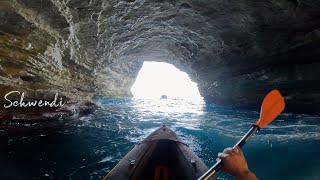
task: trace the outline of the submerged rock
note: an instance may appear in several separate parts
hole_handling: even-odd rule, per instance
[[[78,125],[80,118],[88,115],[93,113],[98,107],[95,103],[88,101],[83,101],[83,102],[68,104],[60,108],[42,107],[23,108],[19,108],[1,109],[0,114],[0,136],[5,137],[5,136],[21,134],[28,134],[33,132],[37,130],[51,131],[55,129],[62,129],[69,125]]]
[[[68,98],[68,102],[79,102],[92,97],[131,97],[130,89],[144,61],[161,61],[170,63],[185,72],[197,83],[201,94],[206,102],[243,107],[251,106],[258,107],[267,91],[277,87],[286,98],[287,110],[307,112],[312,111],[317,112],[320,107],[320,64],[319,60],[320,46],[320,1],[225,1],[221,0],[207,1],[189,0],[169,1],[141,0],[131,1],[115,0],[111,1],[93,0],[52,1],[44,0],[25,1],[21,0],[0,1],[0,98],[10,91],[18,90],[28,92],[28,98],[35,99],[52,96],[56,91]]]
[[[162,99],[167,99],[168,98],[167,95],[163,95],[159,98]]]

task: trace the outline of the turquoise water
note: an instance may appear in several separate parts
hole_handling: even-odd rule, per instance
[[[101,179],[107,172],[111,170],[122,157],[140,141],[162,124],[165,124],[176,132],[195,152],[208,166],[214,165],[217,153],[227,147],[233,146],[259,117],[259,111],[241,111],[229,107],[210,105],[195,101],[169,100],[95,99],[101,107],[94,114],[85,116],[80,118],[76,116],[70,121],[57,123],[57,125],[41,129],[38,124],[24,124],[25,128],[31,128],[28,131],[13,133],[8,136],[1,135],[0,148],[0,179]],[[316,180],[320,179],[320,116],[282,114],[277,120],[254,136],[243,148],[250,168],[262,180],[288,179],[292,180],[305,179]],[[218,179],[231,179],[233,178],[219,171],[217,175]]]

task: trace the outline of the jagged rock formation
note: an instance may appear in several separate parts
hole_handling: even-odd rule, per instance
[[[45,98],[50,99],[56,91],[73,101],[85,99],[92,96],[115,97],[131,96],[130,89],[144,61],[158,61],[167,62],[188,73],[192,80],[198,83],[200,92],[207,102],[240,106],[255,105],[260,103],[265,93],[273,88],[279,88],[287,98],[287,105],[293,110],[302,109],[306,111],[319,108],[320,102],[320,42],[320,1],[316,0],[311,1],[279,0],[255,1],[235,0],[231,1],[219,0],[169,0],[163,1],[153,0],[44,0],[5,0],[0,2],[0,96],[11,90],[27,91],[29,99]]]

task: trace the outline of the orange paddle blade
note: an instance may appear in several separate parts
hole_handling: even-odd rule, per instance
[[[275,89],[268,93],[264,99],[261,107],[260,118],[255,124],[261,128],[262,128],[267,125],[271,122],[284,110],[285,104],[284,100],[281,94],[278,90]]]

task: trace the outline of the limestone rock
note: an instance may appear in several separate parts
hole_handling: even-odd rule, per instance
[[[239,106],[258,105],[269,90],[277,87],[286,98],[287,108],[294,111],[301,110],[305,112],[319,109],[320,105],[320,20],[320,0],[304,1],[282,0],[255,1],[237,0],[228,1],[222,0],[169,0],[165,1],[151,0],[46,0],[5,0],[0,2],[0,96],[11,90],[27,91],[30,99],[42,98],[58,92],[73,102],[87,99],[93,96],[100,97],[126,97],[131,95],[130,89],[144,61],[160,61],[170,63],[189,74],[192,80],[198,84],[200,91],[206,102]]]

